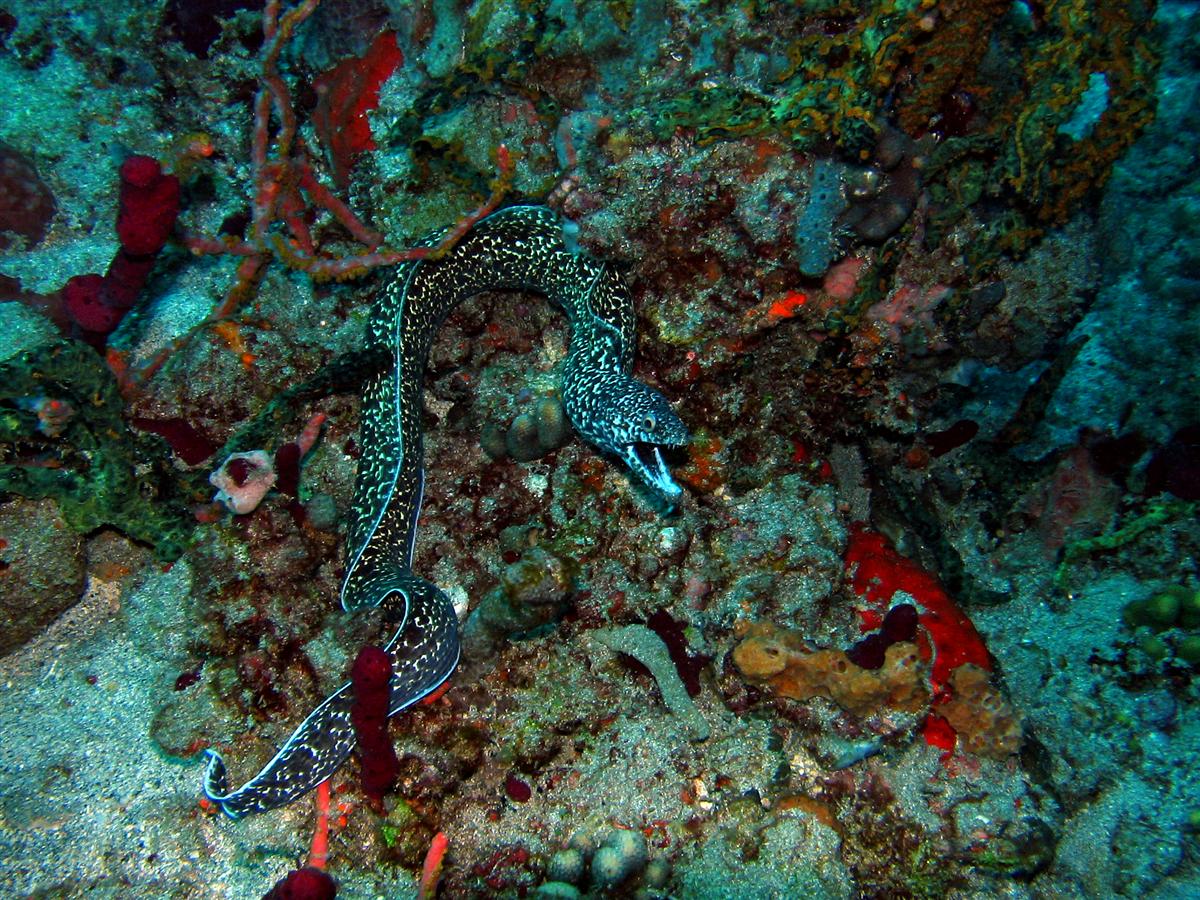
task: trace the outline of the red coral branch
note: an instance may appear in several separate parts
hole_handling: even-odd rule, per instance
[[[497,147],[498,174],[487,202],[458,220],[438,245],[399,250],[381,247],[383,237],[361,221],[342,200],[317,179],[306,145],[297,133],[298,123],[288,87],[278,69],[279,56],[299,25],[313,13],[321,0],[306,0],[284,13],[278,0],[269,0],[263,11],[264,47],[261,58],[260,88],[254,100],[251,158],[253,177],[250,236],[245,240],[188,235],[183,242],[193,253],[245,256],[223,301],[210,315],[157,354],[136,373],[124,371],[123,386],[128,388],[146,381],[174,354],[198,333],[234,315],[255,292],[268,262],[275,259],[316,279],[357,278],[377,268],[444,254],[481,218],[497,208],[510,184],[514,164],[505,145]],[[352,154],[373,148],[364,113],[378,103],[378,89],[402,59],[393,34],[380,35],[362,60],[345,61],[356,75],[330,73],[326,95],[343,106],[328,110],[328,125],[316,122],[319,131],[335,134],[340,126],[352,125],[351,132],[330,145],[336,173],[347,170]],[[366,251],[343,257],[320,256],[307,223],[314,208],[330,214]],[[278,121],[278,131],[271,136],[272,112]]]
[[[308,866],[324,872],[328,861],[329,849],[329,824],[330,794],[330,783],[327,779],[318,785],[315,798],[317,815],[317,819],[311,844]]]
[[[433,839],[425,857],[418,889],[418,900],[431,900],[436,894],[446,851],[449,845],[449,838],[442,832],[438,832]]]

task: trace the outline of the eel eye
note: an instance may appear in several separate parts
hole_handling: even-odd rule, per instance
[[[644,419],[642,424],[646,431],[653,431],[656,426],[656,418],[652,415],[647,415]]]

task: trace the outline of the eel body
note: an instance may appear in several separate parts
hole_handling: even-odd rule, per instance
[[[349,526],[347,570],[341,592],[342,606],[349,611],[379,607],[388,633],[385,648],[393,660],[389,714],[395,714],[428,696],[448,678],[459,660],[458,622],[452,603],[439,588],[410,571],[423,490],[422,397],[424,372],[433,336],[448,314],[462,301],[483,291],[511,289],[541,293],[564,310],[572,332],[562,383],[563,406],[577,433],[599,448],[622,459],[639,479],[671,506],[681,494],[658,450],[685,444],[689,433],[661,394],[630,377],[635,325],[632,297],[614,268],[565,247],[560,219],[542,206],[514,206],[497,211],[476,224],[446,255],[400,266],[379,296],[368,326],[367,345],[391,353],[392,367],[367,381],[362,397],[361,454]],[[204,778],[204,793],[233,818],[288,804],[333,775],[354,748],[351,685],[345,684],[312,712],[260,772],[237,790],[228,791],[224,761],[210,750]]]

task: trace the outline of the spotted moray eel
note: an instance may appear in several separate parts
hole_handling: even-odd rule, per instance
[[[544,294],[566,313],[572,334],[561,386],[564,408],[579,435],[599,448],[621,459],[652,492],[672,507],[682,493],[661,457],[660,448],[684,445],[689,433],[661,394],[630,377],[635,327],[632,297],[618,273],[608,265],[565,247],[561,222],[551,210],[538,206],[513,206],[482,218],[444,257],[403,265],[380,294],[368,326],[368,345],[393,354],[393,366],[367,381],[362,397],[361,455],[348,534],[348,566],[341,592],[342,607],[350,612],[379,607],[390,639],[384,644],[393,661],[389,716],[398,713],[435,691],[450,675],[459,660],[458,621],[451,601],[439,588],[410,571],[423,493],[422,393],[424,372],[433,336],[448,314],[461,302],[484,291],[512,289]],[[233,819],[284,805],[312,790],[341,766],[356,744],[351,722],[352,688],[346,683],[312,712],[260,772],[237,790],[228,791],[224,761],[210,750],[204,777],[204,793]]]

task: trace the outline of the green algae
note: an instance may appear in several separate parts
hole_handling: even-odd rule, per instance
[[[124,421],[122,400],[113,376],[92,350],[76,342],[63,341],[26,351],[0,365],[0,490],[30,499],[55,499],[69,527],[85,534],[107,526],[154,547],[157,557],[170,562],[182,555],[194,523],[184,506],[194,495],[187,482],[169,467],[169,446],[157,436],[133,433]],[[30,400],[61,400],[75,411],[53,437],[43,432],[36,414],[22,408]]]
[[[1200,635],[1188,635],[1180,640],[1177,644],[1175,650],[1175,655],[1177,659],[1190,665],[1200,665]]]
[[[1095,537],[1079,540],[1069,544],[1064,548],[1063,555],[1054,577],[1054,585],[1059,591],[1066,592],[1073,569],[1078,562],[1095,553],[1115,551],[1137,540],[1149,531],[1163,527],[1176,520],[1192,518],[1195,514],[1197,503],[1159,498],[1151,502],[1146,511],[1122,527]]]

